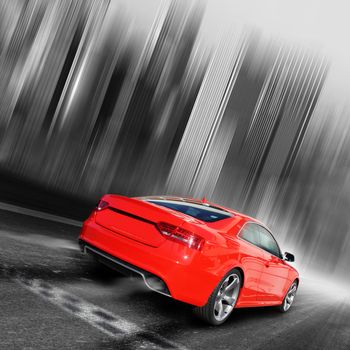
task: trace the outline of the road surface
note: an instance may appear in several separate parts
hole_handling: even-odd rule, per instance
[[[289,313],[282,314],[272,308],[236,309],[226,323],[219,327],[208,326],[192,316],[191,307],[148,290],[140,280],[124,277],[113,271],[98,267],[78,250],[77,239],[80,228],[76,225],[62,223],[0,209],[0,349],[183,349],[284,349],[350,349],[350,306],[347,296],[343,294],[330,296],[320,283],[302,282],[296,301]]]

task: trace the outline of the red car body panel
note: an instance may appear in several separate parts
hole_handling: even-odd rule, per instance
[[[251,218],[229,209],[224,208],[234,216],[210,223],[201,221],[177,211],[159,206],[146,201],[142,198],[131,198],[114,195],[106,195],[101,199],[109,203],[109,207],[99,211],[95,210],[84,223],[80,236],[80,240],[110,255],[149,272],[159,277],[165,282],[172,297],[178,300],[201,307],[206,304],[212,292],[226,273],[234,268],[240,269],[244,280],[236,307],[245,307],[281,304],[286,293],[292,282],[299,278],[296,270],[283,260],[246,241],[238,236],[240,229],[248,222],[258,222]],[[157,222],[165,222],[195,233],[206,241],[200,250],[191,248],[168,239],[163,235],[157,227]]]

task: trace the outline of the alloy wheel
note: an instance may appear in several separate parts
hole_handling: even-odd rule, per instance
[[[214,307],[214,316],[217,321],[222,321],[228,317],[232,311],[236,303],[239,294],[240,288],[240,278],[237,274],[233,273],[228,276],[224,280],[221,285],[216,296]]]
[[[297,290],[297,284],[295,283],[294,282],[288,291],[284,300],[283,306],[283,310],[286,311],[290,308],[295,298]]]

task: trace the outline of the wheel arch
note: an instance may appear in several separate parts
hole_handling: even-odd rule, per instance
[[[231,271],[234,270],[234,269],[239,271],[241,275],[242,279],[241,280],[241,288],[242,288],[244,284],[245,274],[243,269],[242,266],[238,265],[232,265],[228,268],[226,268],[222,274],[222,278],[226,275]]]
[[[244,280],[245,276],[244,272],[242,268],[238,266],[237,266],[232,269],[234,269],[238,270],[240,273],[242,278],[241,281],[241,289],[244,285]]]

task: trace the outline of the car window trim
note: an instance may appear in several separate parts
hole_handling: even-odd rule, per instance
[[[252,221],[246,221],[242,226],[238,232],[237,235],[237,237],[241,239],[255,247],[276,257],[280,259],[280,260],[284,260],[282,258],[282,252],[280,247],[277,241],[274,237],[272,233],[267,227],[260,223]],[[247,224],[254,224],[260,226],[265,229],[270,233],[278,248],[280,253],[280,256],[278,256],[274,254],[259,246],[258,246],[251,242],[245,239],[240,235],[242,230]]]

